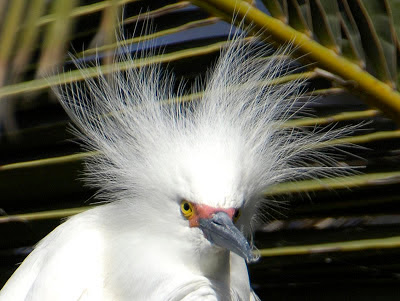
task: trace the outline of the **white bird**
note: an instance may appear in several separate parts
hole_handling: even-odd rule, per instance
[[[302,82],[290,82],[275,86],[268,83],[288,67],[283,55],[268,59],[262,58],[265,50],[256,40],[242,41],[242,34],[237,34],[208,76],[201,100],[185,103],[179,102],[183,92],[173,93],[175,83],[172,75],[158,66],[148,66],[120,71],[121,63],[128,58],[125,67],[133,61],[126,55],[119,55],[112,74],[101,74],[98,79],[87,78],[83,84],[72,84],[59,93],[62,104],[77,127],[87,149],[98,153],[87,160],[87,178],[89,183],[99,189],[99,194],[108,203],[74,216],[58,227],[39,243],[6,284],[0,293],[0,301],[41,300],[258,300],[250,286],[246,263],[258,259],[253,254],[252,235],[255,226],[261,218],[258,208],[266,201],[263,196],[265,189],[278,182],[330,172],[329,164],[334,162],[315,147],[318,142],[333,138],[337,133],[319,134],[301,129],[286,128],[281,125],[293,114],[296,101],[302,93]],[[303,163],[305,158],[321,162],[312,168]],[[160,101],[174,98],[179,100],[173,104]],[[193,87],[194,93],[204,87]]]

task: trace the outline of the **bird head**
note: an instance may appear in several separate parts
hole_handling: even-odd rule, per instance
[[[118,185],[125,187],[119,190],[119,199],[128,200],[137,206],[130,207],[140,213],[140,224],[151,227],[163,237],[173,236],[183,244],[197,245],[198,249],[213,252],[227,250],[242,256],[246,261],[253,261],[252,247],[245,238],[251,237],[251,225],[254,209],[250,202],[257,195],[254,189],[254,181],[249,164],[254,165],[252,157],[242,152],[240,132],[228,133],[226,126],[222,126],[216,131],[204,130],[203,126],[193,124],[193,118],[185,119],[186,125],[173,126],[173,122],[183,122],[175,120],[162,128],[163,135],[150,130],[147,135],[158,135],[146,141],[146,146],[151,153],[151,157],[147,152],[145,160],[137,162],[137,153],[131,149],[123,154],[124,163],[118,165]],[[121,143],[119,153],[124,152],[126,145]],[[107,166],[108,175],[114,170],[114,166]],[[132,175],[140,171],[140,177],[132,177]],[[126,177],[121,177],[121,170],[125,170]],[[104,156],[100,155],[96,160],[103,160]],[[98,162],[92,162],[92,166],[99,166]],[[156,142],[149,147],[150,141]]]
[[[242,164],[251,164],[250,160],[241,150],[239,137],[234,133],[223,135],[216,132],[228,130],[223,128],[218,129],[214,128],[214,133],[206,131],[192,136],[194,139],[187,140],[189,133],[185,133],[185,142],[181,142],[179,148],[171,148],[170,157],[164,164],[171,172],[164,179],[164,187],[175,187],[175,203],[179,206],[181,218],[185,221],[184,226],[193,229],[192,235],[202,235],[214,247],[225,249],[234,252],[249,262],[255,260],[251,247],[245,237],[251,235],[251,218],[253,214],[252,209],[246,206],[248,198],[254,197],[255,192],[251,190],[252,186],[250,174],[246,174],[247,168]],[[161,178],[157,183],[162,183]]]

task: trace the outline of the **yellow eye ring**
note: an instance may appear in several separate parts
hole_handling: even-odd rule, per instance
[[[190,219],[194,214],[193,205],[189,202],[185,200],[183,200],[180,205],[181,211],[183,215],[186,219]]]
[[[233,221],[236,222],[237,222],[241,215],[241,209],[237,209],[234,214],[233,217]]]

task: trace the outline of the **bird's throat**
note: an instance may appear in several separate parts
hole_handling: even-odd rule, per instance
[[[227,284],[231,283],[230,282],[230,251],[216,246],[210,246],[210,248],[204,249],[200,257],[200,268],[203,275],[207,277],[212,278],[219,282]]]

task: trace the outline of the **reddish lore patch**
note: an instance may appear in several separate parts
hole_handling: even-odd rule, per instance
[[[232,219],[237,209],[233,208],[215,208],[210,206],[193,204],[193,208],[194,212],[193,216],[190,218],[189,223],[190,227],[195,227],[199,226],[199,219],[207,219],[212,218],[213,215],[218,212],[224,212]]]

